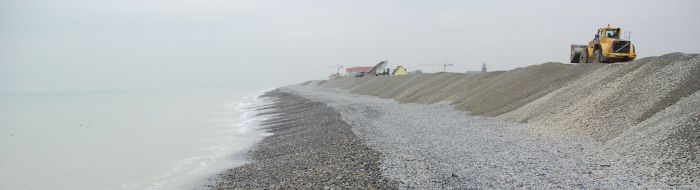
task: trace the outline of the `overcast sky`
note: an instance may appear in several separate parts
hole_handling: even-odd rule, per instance
[[[346,67],[372,65],[382,60],[388,60],[391,67],[404,64],[409,70],[440,71],[442,67],[422,64],[439,64],[445,61],[456,65],[448,71],[480,70],[482,61],[492,70],[504,70],[552,61],[567,62],[571,43],[583,44],[592,38],[596,29],[609,23],[630,31],[640,57],[655,56],[673,52],[700,53],[700,1],[650,1],[628,0],[606,1],[476,1],[348,1],[179,0],[0,0],[0,92],[35,92],[219,86],[271,86],[296,83],[314,79],[324,79],[336,69],[327,66],[340,64]]]

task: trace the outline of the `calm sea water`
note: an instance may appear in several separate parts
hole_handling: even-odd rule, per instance
[[[267,134],[257,129],[257,122],[263,118],[253,117],[255,111],[251,107],[264,104],[265,99],[257,98],[265,89],[211,89],[181,89],[126,91],[58,93],[10,94],[0,95],[0,189],[191,189],[202,185],[211,176],[226,169],[244,164],[243,153]]]

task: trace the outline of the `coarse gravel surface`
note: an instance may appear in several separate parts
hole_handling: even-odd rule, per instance
[[[470,115],[466,112],[457,110],[451,105],[445,103],[431,104],[399,103],[393,100],[349,93],[344,90],[318,88],[306,86],[290,86],[279,89],[286,93],[297,94],[314,101],[323,102],[339,113],[344,121],[352,125],[352,131],[367,142],[371,148],[381,153],[380,168],[383,176],[392,181],[398,181],[400,189],[463,189],[467,188],[490,189],[528,188],[535,189],[549,188],[580,189],[645,189],[670,188],[669,184],[663,183],[629,173],[627,166],[599,155],[596,148],[601,146],[600,142],[566,138],[557,135],[538,133],[525,125],[505,121],[495,118]],[[676,188],[696,188],[697,186],[674,184]]]
[[[660,182],[672,186],[679,184],[692,184],[696,187],[700,186],[700,93],[700,54],[671,53],[666,55],[646,57],[629,62],[609,64],[575,64],[547,63],[509,70],[474,74],[450,73],[421,74],[404,76],[346,77],[323,81],[310,81],[302,85],[331,89],[341,89],[353,93],[391,99],[404,103],[421,103],[430,104],[444,102],[454,105],[456,109],[466,111],[474,115],[494,117],[508,121],[521,123],[532,130],[550,136],[566,136],[567,140],[593,141],[597,143],[592,147],[604,150],[594,155],[626,165],[628,169],[623,171],[630,175],[643,176],[651,181]]]
[[[267,94],[278,100],[265,109],[272,119],[266,120],[265,128],[274,135],[264,139],[248,154],[253,162],[226,172],[216,178],[215,189],[501,189],[700,189],[700,54],[671,53],[662,56],[642,58],[631,62],[610,64],[572,64],[548,63],[509,70],[474,74],[443,73],[395,76],[344,77],[332,80],[306,82],[300,85],[284,87]]]
[[[210,179],[211,184],[206,187],[210,189],[397,189],[397,183],[387,180],[380,175],[379,162],[380,153],[370,148],[351,131],[351,126],[342,121],[339,114],[329,107],[319,102],[313,102],[293,94],[282,93],[276,90],[266,93],[265,97],[273,100],[273,104],[259,108],[262,112],[259,116],[270,117],[262,122],[262,126],[272,135],[265,138],[260,142],[249,152],[248,156],[251,162],[242,166],[228,170]]]

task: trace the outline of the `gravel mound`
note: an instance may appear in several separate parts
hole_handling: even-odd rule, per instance
[[[354,93],[377,96],[385,98],[391,98],[400,102],[433,103],[444,101],[449,101],[455,104],[460,109],[467,110],[475,114],[489,116],[499,115],[517,108],[552,91],[600,66],[594,65],[567,65],[559,63],[548,63],[541,65],[537,65],[505,72],[494,72],[472,75],[453,73],[444,73],[391,77],[381,77],[343,78],[324,82],[321,87],[348,89]]]
[[[516,188],[539,189],[616,189],[633,188],[637,189],[667,187],[667,185],[648,180],[641,176],[626,172],[626,166],[596,156],[594,145],[587,142],[537,134],[527,126],[490,117],[472,116],[447,104],[400,104],[392,100],[351,94],[342,91],[326,90],[304,87],[285,87],[282,91],[298,94],[311,100],[323,102],[338,111],[344,120],[353,126],[352,130],[368,143],[371,148],[381,152],[380,166],[383,177],[393,181],[399,181],[399,189],[511,189]]]
[[[629,173],[641,174],[645,176],[651,176],[655,179],[668,184],[678,185],[696,181],[700,173],[700,90],[689,96],[681,99],[680,101],[638,124],[630,128],[617,137],[607,142],[601,151],[602,155],[608,155],[609,159],[624,164]]]
[[[572,84],[551,93],[537,101],[522,107],[510,113],[502,115],[501,118],[517,121],[525,121],[535,125],[539,125],[548,130],[569,134],[573,136],[585,135],[603,141],[609,140],[621,134],[631,126],[643,121],[663,109],[676,103],[680,98],[685,97],[700,89],[700,55],[669,54],[660,57],[648,58],[629,63],[606,65],[597,72],[593,72]]]
[[[212,179],[213,184],[208,188],[215,189],[397,189],[396,183],[384,179],[379,172],[379,162],[380,153],[370,148],[351,131],[351,127],[340,119],[340,115],[320,102],[313,102],[295,95],[274,91],[266,93],[267,97],[277,99],[272,105],[260,108],[268,111],[262,114],[272,117],[263,122],[263,127],[275,135],[266,137],[249,152],[249,156],[252,162],[225,172]]]
[[[354,93],[393,99],[402,103],[433,103],[446,102],[459,109],[474,115],[491,116],[508,121],[525,123],[530,129],[546,136],[559,136],[580,141],[590,141],[598,157],[613,160],[633,169],[622,172],[637,172],[645,178],[669,184],[700,184],[698,137],[696,133],[699,114],[696,104],[699,98],[696,94],[700,88],[700,54],[671,53],[663,56],[643,58],[632,62],[612,64],[575,64],[547,63],[508,71],[473,74],[444,73],[388,77],[343,78],[306,85],[332,89],[342,89]]]

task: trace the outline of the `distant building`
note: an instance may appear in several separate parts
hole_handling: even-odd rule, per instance
[[[393,73],[391,74],[395,76],[400,76],[407,75],[408,73],[406,69],[402,66],[397,66]]]
[[[365,67],[355,67],[347,68],[346,71],[346,75],[348,76],[357,77],[361,77],[366,75],[373,67],[371,66],[367,66]]]
[[[481,72],[485,72],[483,73],[487,72],[487,68],[485,64],[486,63],[483,63]]]

